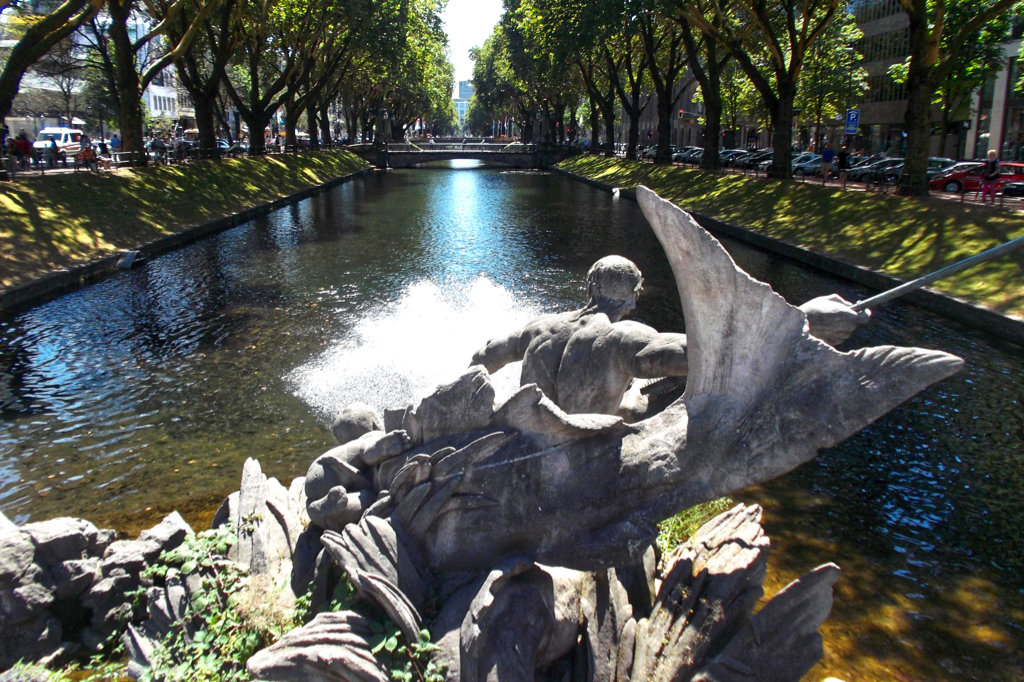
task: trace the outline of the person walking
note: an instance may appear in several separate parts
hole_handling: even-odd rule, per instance
[[[849,154],[847,146],[844,145],[839,152],[837,156],[837,168],[840,181],[845,185],[846,175],[849,165]]]
[[[19,167],[22,171],[27,171],[29,163],[32,157],[32,146],[29,140],[26,132],[22,129],[15,141],[17,153],[17,159]]]
[[[823,179],[823,184],[827,182],[832,172],[832,163],[834,156],[834,151],[832,148],[830,143],[826,143],[821,156],[821,171]]]
[[[18,153],[16,141],[14,137],[8,136],[6,142],[7,179],[13,181],[19,168]]]
[[[984,204],[987,197],[991,195],[993,204],[995,204],[995,196],[997,188],[997,183],[1001,170],[1001,165],[998,159],[996,150],[989,150],[988,155],[988,159],[984,167],[983,174],[983,190],[982,203]]]
[[[122,145],[121,141],[118,135],[115,133],[112,137],[110,143],[110,148],[112,153],[120,152]]]

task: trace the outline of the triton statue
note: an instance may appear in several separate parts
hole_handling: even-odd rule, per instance
[[[641,186],[637,199],[673,266],[688,334],[663,334],[619,319],[635,302],[640,273],[625,259],[602,259],[591,273],[587,308],[541,319],[518,333],[488,343],[465,374],[413,406],[374,415],[365,407],[349,409],[335,432],[352,439],[320,456],[289,490],[262,475],[254,459],[246,463],[241,491],[227,500],[215,523],[236,523],[240,561],[303,594],[311,583],[313,607],[327,604],[344,574],[362,602],[387,615],[411,642],[426,628],[440,648],[435,657],[452,681],[579,679],[627,682],[799,680],[823,654],[818,628],[828,614],[839,569],[830,563],[814,569],[752,613],[763,592],[768,542],[759,523],[760,509],[741,505],[713,520],[658,564],[654,544],[658,523],[684,510],[784,474],[863,428],[921,390],[961,369],[960,358],[932,350],[883,346],[841,353],[824,341],[865,321],[834,298],[821,299],[805,313],[741,270],[719,243],[685,212]],[[263,680],[388,680],[374,655],[375,639],[367,612],[328,609],[247,661],[252,677]],[[687,375],[685,393],[660,413],[631,425],[613,414],[629,377]],[[525,355],[522,387],[506,402],[496,406],[488,371]],[[310,525],[283,510],[302,496]],[[134,660],[141,658],[146,646],[128,646]],[[830,321],[817,337],[815,317]]]
[[[639,268],[632,262],[619,256],[608,256],[597,261],[587,274],[588,304],[580,310],[544,316],[506,335],[491,340],[473,356],[472,364],[484,366],[491,375],[509,363],[522,360],[521,385],[535,384],[552,402],[570,414],[617,414],[626,418],[645,411],[645,402],[638,407],[635,391],[625,403],[624,396],[633,379],[650,379],[687,376],[686,334],[660,333],[646,325],[621,319],[635,308],[643,280]],[[835,295],[814,299],[800,307],[808,317],[809,333],[835,346],[846,340],[858,326],[869,322],[870,311],[856,312],[851,309],[852,304]]]

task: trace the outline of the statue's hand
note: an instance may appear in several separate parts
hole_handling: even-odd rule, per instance
[[[830,295],[816,298],[798,307],[807,315],[810,334],[834,346],[839,344],[846,340],[858,326],[866,324],[870,321],[871,315],[870,310],[859,312],[852,310],[853,303],[847,301],[837,294]]]

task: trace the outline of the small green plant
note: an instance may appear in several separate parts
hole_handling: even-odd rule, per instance
[[[389,672],[389,678],[395,682],[444,682],[444,666],[439,666],[430,659],[439,648],[431,642],[430,633],[425,629],[420,631],[417,641],[408,644],[400,630],[388,618],[381,622],[375,621],[370,625],[374,634],[370,641],[371,651],[382,667]]]
[[[144,682],[244,682],[250,679],[245,663],[256,652],[272,644],[288,631],[310,621],[316,614],[311,608],[311,592],[293,601],[266,576],[249,575],[243,567],[227,559],[227,553],[234,542],[234,532],[220,528],[190,536],[175,550],[161,554],[159,561],[142,575],[154,584],[163,585],[171,569],[175,568],[194,585],[198,575],[200,587],[194,591],[183,621],[175,624],[155,652],[152,666],[143,677]],[[371,650],[381,667],[394,682],[444,682],[444,669],[430,659],[438,647],[431,643],[429,631],[422,630],[415,642],[406,642],[398,627],[359,599],[347,575],[343,575],[329,601],[319,607],[318,612],[352,610],[372,620]],[[242,519],[242,532],[254,519]],[[90,677],[98,682],[111,678]],[[139,590],[136,596],[143,599],[144,590]]]
[[[264,576],[252,576],[240,565],[226,559],[227,552],[234,542],[234,534],[226,529],[207,531],[191,536],[176,549],[162,554],[158,563],[147,570],[146,575],[155,581],[165,580],[170,567],[178,568],[183,576],[199,575],[201,587],[194,592],[183,623],[176,623],[155,654],[154,664],[143,679],[155,682],[173,682],[178,680],[224,682],[249,680],[245,662],[257,651],[276,641],[281,635],[300,624],[304,611],[297,610],[280,589]]]
[[[694,506],[660,523],[657,542],[663,557],[687,540],[703,525],[716,516],[732,508],[736,503],[726,496],[712,501]]]
[[[18,661],[9,669],[4,674],[4,679],[9,682],[49,682],[58,680],[57,675],[53,673],[43,666],[32,663],[27,663],[23,661]]]

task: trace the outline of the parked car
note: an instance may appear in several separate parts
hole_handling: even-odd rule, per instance
[[[81,151],[80,141],[83,134],[81,130],[61,127],[44,127],[39,133],[32,147],[42,154],[52,146],[52,142],[56,141],[58,151],[56,160],[64,160],[68,156],[73,157]]]
[[[698,159],[703,152],[703,149],[699,147],[689,146],[690,147],[685,147],[676,152],[672,156],[672,162],[690,162],[691,155],[696,154]]]
[[[749,169],[757,168],[760,163],[766,160],[770,160],[773,154],[772,150],[755,150],[749,154],[746,158],[742,160],[742,167]]]
[[[957,162],[952,159],[941,157],[930,157],[928,161],[927,174],[929,179],[933,178],[950,170]]]
[[[932,189],[954,192],[974,192],[981,191],[983,187],[983,162],[975,162],[971,165],[963,164],[956,164],[951,171],[937,176],[931,180],[930,185]],[[1024,163],[1002,162],[1000,175],[996,183],[996,191],[1001,191],[1007,183],[1024,182]]]
[[[794,159],[792,164],[794,175],[813,175],[816,171],[820,171],[821,155],[812,153],[808,153]]]
[[[722,166],[728,166],[732,161],[740,156],[745,154],[745,150],[737,149],[731,149],[722,151],[721,151],[719,155],[720,162]]]
[[[950,169],[956,162],[951,159],[940,157],[930,157],[928,161],[927,176],[930,179]],[[904,163],[887,170],[884,178],[886,182],[894,182],[901,177]]]
[[[1003,185],[1003,195],[1009,197],[1024,197],[1024,182],[1013,182]]]
[[[886,172],[903,163],[904,159],[900,158],[884,158],[871,163],[863,164],[849,171],[848,175],[848,179],[859,182],[881,182],[886,181]]]

